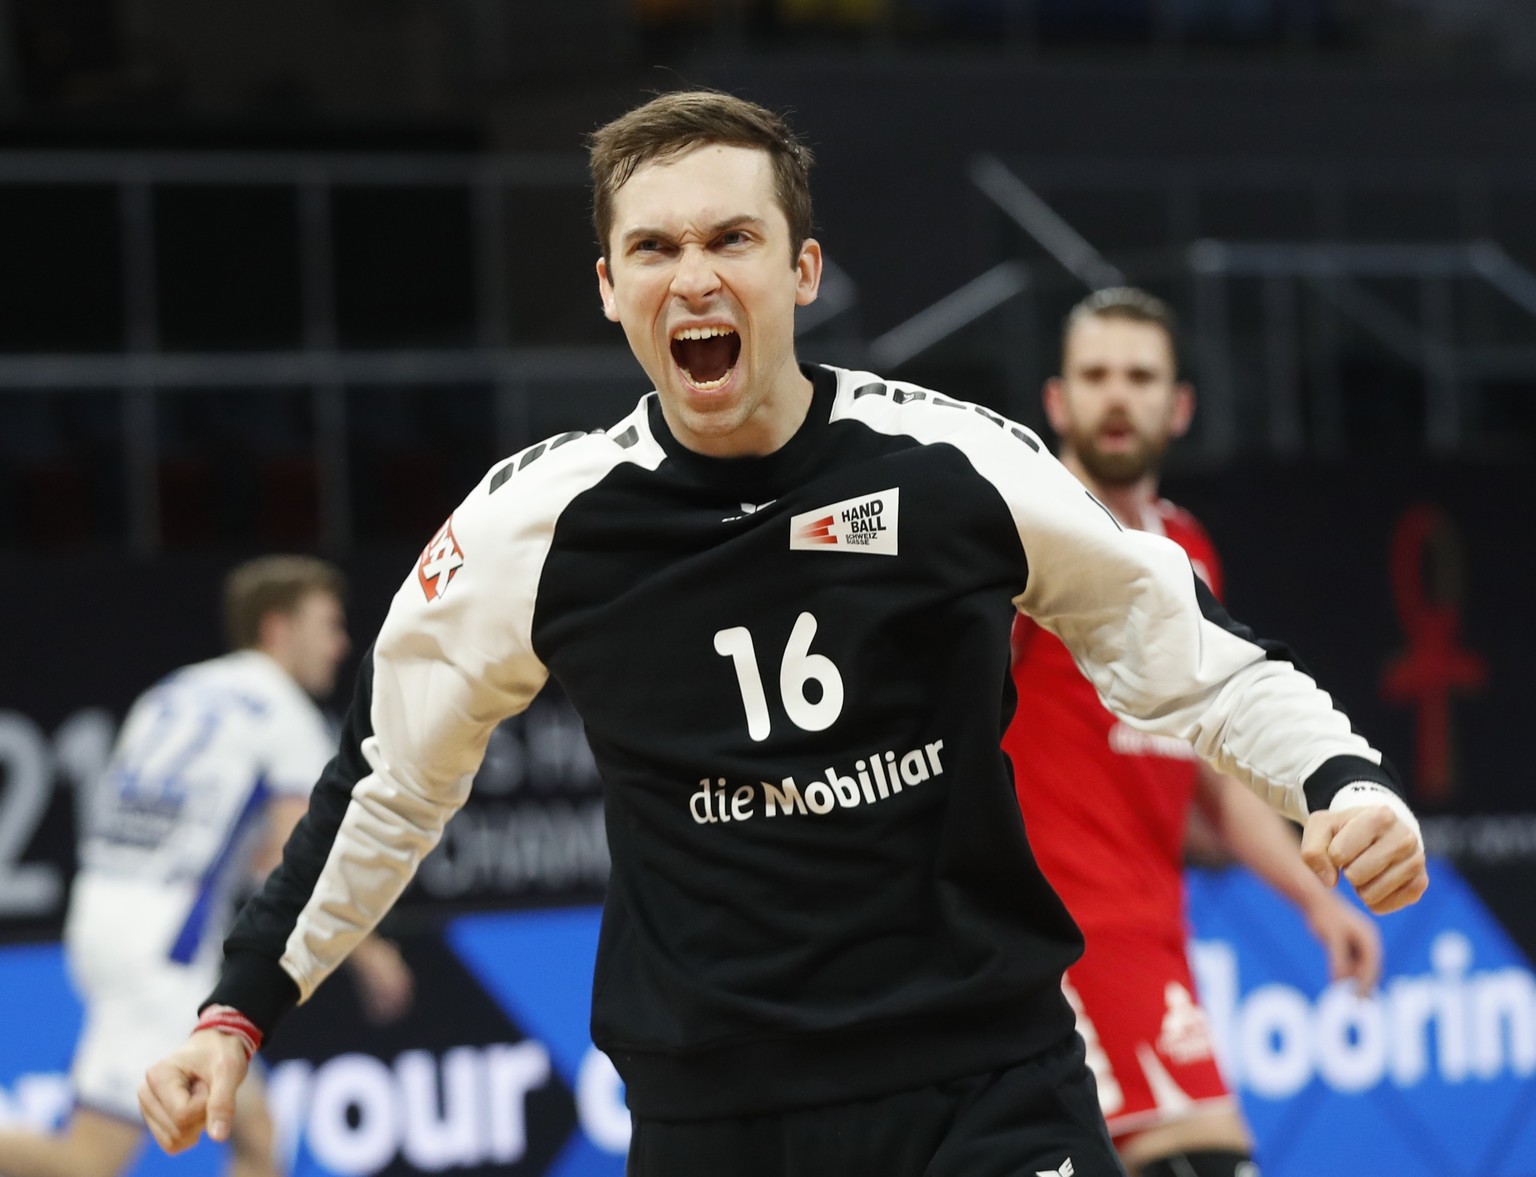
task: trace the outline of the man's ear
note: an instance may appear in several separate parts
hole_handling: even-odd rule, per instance
[[[1066,433],[1070,425],[1066,399],[1065,382],[1058,376],[1053,376],[1045,382],[1042,392],[1042,402],[1047,421],[1053,432],[1059,436]]]
[[[822,251],[818,241],[808,237],[803,243],[796,261],[797,280],[796,287],[796,305],[805,306],[815,301],[818,296],[823,267]]]
[[[596,266],[600,296],[605,316],[609,321],[618,322],[619,316],[612,281],[605,258],[600,257],[597,261]]]
[[[257,646],[265,652],[272,654],[285,651],[293,628],[293,620],[290,614],[274,608],[262,615],[257,624]]]
[[[1191,383],[1184,381],[1175,383],[1173,391],[1173,403],[1169,426],[1169,433],[1172,438],[1184,437],[1190,427],[1195,408],[1195,392]]]

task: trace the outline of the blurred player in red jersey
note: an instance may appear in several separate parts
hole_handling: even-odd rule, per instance
[[[1380,938],[1372,921],[1323,885],[1301,860],[1297,840],[1270,807],[1236,781],[1207,766],[1181,741],[1140,733],[1106,710],[1059,640],[1022,614],[1015,623],[1013,673],[1019,704],[1004,741],[1019,782],[1055,782],[1054,787],[1020,788],[1019,801],[1037,861],[1083,930],[1087,950],[1063,983],[1087,1044],[1106,1121],[1126,1166],[1136,1177],[1256,1177],[1251,1136],[1219,1073],[1186,956],[1182,867],[1186,825],[1204,823],[1228,852],[1296,903],[1326,950],[1333,978],[1352,977],[1363,992],[1375,984],[1380,965]],[[1165,303],[1137,289],[1100,290],[1073,309],[1065,324],[1061,375],[1047,382],[1043,401],[1064,463],[1125,526],[1165,535],[1186,549],[1196,572],[1219,598],[1221,568],[1209,538],[1194,518],[1156,493],[1161,462],[1169,442],[1187,432],[1194,408],[1193,389],[1178,378],[1173,316]]]

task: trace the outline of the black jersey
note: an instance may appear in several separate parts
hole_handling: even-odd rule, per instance
[[[1144,730],[1181,737],[1297,817],[1349,780],[1384,780],[1378,757],[1308,678],[1201,597],[1184,552],[1161,537],[1125,532],[1027,430],[979,407],[865,373],[819,367],[808,417],[786,445],[765,458],[712,459],[687,450],[669,434],[654,392],[613,429],[554,437],[493,468],[434,538],[399,592],[363,669],[340,749],[270,883],[241,915],[214,1000],[240,1008],[264,1028],[317,985],[391,906],[464,798],[494,725],[525,707],[552,673],[581,714],[602,775],[612,864],[593,993],[592,1038],[615,1061],[635,1111],[668,1119],[734,1114],[872,1094],[990,1070],[1050,1047],[1073,1028],[1058,983],[1082,941],[1029,852],[1000,738],[1012,710],[1009,626],[1021,608],[1063,639],[1110,707]]]

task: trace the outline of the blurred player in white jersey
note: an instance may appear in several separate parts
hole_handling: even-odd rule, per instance
[[[145,1139],[135,1093],[145,1067],[187,1035],[188,1015],[218,975],[222,944],[238,901],[279,861],[283,844],[308,805],[310,790],[335,748],[335,739],[313,698],[328,695],[348,648],[340,572],[322,560],[297,556],[269,556],[233,570],[225,584],[225,620],[233,653],[174,671],[141,696],[128,712],[105,776],[93,792],[65,929],[68,964],[86,1012],[71,1071],[77,1109],[58,1136],[0,1129],[0,1174],[4,1177],[114,1177],[130,1168]],[[392,945],[375,937],[365,945],[356,972],[370,1016],[383,1021],[402,1013],[411,998],[412,976]],[[230,1177],[276,1177],[271,1124],[261,1084],[242,1092],[231,1137]]]

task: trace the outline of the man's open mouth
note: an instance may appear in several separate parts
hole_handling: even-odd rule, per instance
[[[1119,415],[1115,415],[1101,423],[1098,430],[1100,440],[1107,442],[1119,442],[1128,438],[1132,439],[1136,438],[1137,431],[1129,418]]]
[[[741,342],[739,334],[729,326],[711,325],[685,328],[674,333],[670,345],[672,357],[691,385],[697,389],[707,391],[723,386],[740,355]]]

